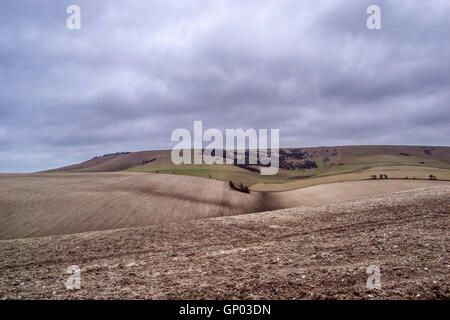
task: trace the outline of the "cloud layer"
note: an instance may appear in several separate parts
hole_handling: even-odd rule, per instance
[[[450,133],[450,4],[447,0],[423,1],[311,1],[199,1],[144,1],[122,2],[77,0],[81,10],[81,30],[68,30],[66,9],[73,1],[29,1],[18,0],[0,2],[0,172],[36,171],[69,164],[109,152],[171,148],[170,135],[175,128],[192,128],[193,120],[203,120],[204,127],[227,128],[280,128],[281,146],[304,146],[360,144],[395,144],[448,145]],[[382,30],[368,30],[366,8],[371,4],[380,5]]]

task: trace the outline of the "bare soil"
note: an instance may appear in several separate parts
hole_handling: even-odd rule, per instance
[[[296,208],[260,213],[155,225],[139,228],[92,232],[68,235],[0,241],[0,298],[9,299],[256,299],[450,299],[449,259],[450,239],[450,185],[438,184],[416,189],[380,195],[367,195],[351,201],[333,201],[320,206]],[[81,290],[67,291],[63,282],[67,279],[66,268],[77,264],[81,269]],[[376,264],[381,270],[381,289],[368,289],[366,268]]]
[[[425,181],[364,181],[337,183],[316,186],[293,191],[272,193],[260,192],[243,193],[231,189],[226,182],[189,176],[119,172],[117,173],[48,173],[17,175],[0,175],[0,239],[7,239],[67,234],[81,232],[136,227],[197,219],[258,212],[291,207],[321,205],[332,201],[357,199],[364,196],[411,189],[438,184],[441,182]]]

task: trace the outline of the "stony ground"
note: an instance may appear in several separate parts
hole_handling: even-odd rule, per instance
[[[450,236],[450,185],[439,185],[419,189],[369,197],[363,199],[330,203],[325,206],[288,209],[263,213],[198,220],[139,228],[94,232],[48,237],[0,241],[0,299],[264,299],[450,299]],[[66,271],[71,264],[81,267],[81,290],[67,291],[63,282],[69,277]],[[381,289],[368,289],[366,283],[368,276],[366,270],[371,264],[381,268]]]

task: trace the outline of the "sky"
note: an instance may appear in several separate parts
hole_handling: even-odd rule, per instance
[[[140,1],[70,0],[2,0],[0,4],[0,172],[32,172],[77,163],[106,153],[171,148],[177,143],[170,141],[172,130],[179,128],[193,129],[193,120],[202,120],[204,128],[280,129],[280,145],[286,147],[381,144],[402,145],[450,145],[450,0],[371,0],[241,1],[189,0]],[[77,4],[81,10],[81,30],[69,30],[66,25],[68,5]],[[366,8],[372,4],[379,5],[381,12],[381,30],[368,30]]]

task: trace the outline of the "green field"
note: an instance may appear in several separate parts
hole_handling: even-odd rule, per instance
[[[115,172],[120,171],[183,175],[194,176],[225,181],[231,181],[249,186],[251,190],[268,191],[277,191],[290,190],[318,184],[342,181],[360,180],[369,179],[372,175],[387,174],[388,178],[407,179],[428,179],[430,173],[441,180],[450,180],[450,147],[410,146],[337,146],[333,147],[288,148],[280,149],[280,169],[277,175],[271,176],[263,176],[256,172],[233,165],[174,165],[171,160],[171,150],[159,150],[111,154],[94,158],[79,164],[53,170],[57,172]],[[249,169],[256,169],[261,168],[252,164]],[[309,167],[304,164],[309,162],[315,165]]]
[[[337,147],[295,148],[295,150],[301,150],[309,155],[302,160],[290,159],[289,154],[291,148],[282,149],[287,155],[287,159],[294,163],[307,160],[316,162],[317,168],[292,170],[280,169],[278,174],[274,176],[263,176],[258,173],[243,169],[233,165],[173,165],[168,157],[161,157],[162,161],[157,161],[127,169],[127,171],[188,175],[240,183],[251,186],[251,190],[268,191],[275,191],[290,190],[312,185],[341,181],[361,180],[369,178],[373,175],[386,174],[390,178],[426,179],[431,174],[442,180],[450,180],[450,148],[446,147],[377,146],[350,146],[348,147]]]

